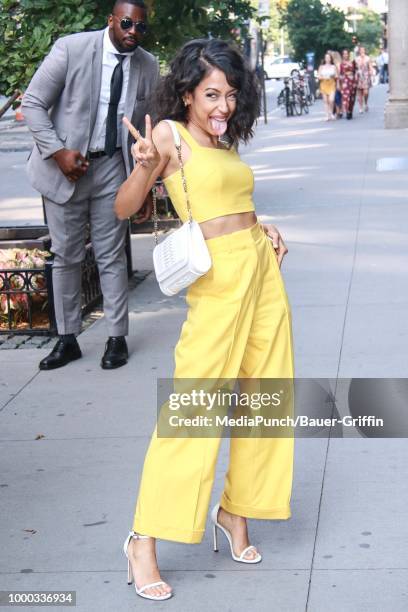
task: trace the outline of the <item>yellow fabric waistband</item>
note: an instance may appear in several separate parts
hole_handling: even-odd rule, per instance
[[[205,240],[210,253],[214,253],[222,251],[227,251],[242,248],[258,242],[265,237],[265,233],[258,222],[251,227]]]

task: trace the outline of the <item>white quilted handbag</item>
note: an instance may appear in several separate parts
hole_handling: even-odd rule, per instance
[[[210,269],[212,264],[209,252],[199,224],[193,220],[188,194],[181,153],[181,141],[179,133],[173,121],[167,120],[172,130],[179,161],[188,214],[188,220],[178,229],[169,235],[166,239],[159,243],[157,230],[158,224],[156,191],[153,189],[153,214],[156,245],[153,252],[153,260],[156,277],[162,292],[168,296],[172,296],[193,283]]]

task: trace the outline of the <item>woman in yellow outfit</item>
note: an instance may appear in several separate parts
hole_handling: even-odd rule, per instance
[[[275,225],[259,225],[254,211],[252,170],[240,159],[236,147],[240,141],[247,142],[253,134],[253,126],[259,114],[259,94],[254,75],[237,49],[218,39],[192,40],[181,49],[171,64],[169,74],[161,81],[156,97],[159,121],[153,131],[148,114],[144,138],[128,123],[137,140],[132,150],[137,166],[119,191],[115,205],[117,217],[124,219],[139,210],[159,175],[163,178],[176,210],[183,221],[187,218],[180,168],[172,131],[166,119],[172,119],[182,141],[181,149],[193,218],[200,224],[212,258],[211,270],[189,287],[187,294],[188,314],[175,350],[175,379],[293,379],[291,313],[279,267],[287,249]],[[161,601],[172,596],[171,587],[161,579],[156,560],[155,539],[159,538],[188,543],[199,543],[203,537],[221,437],[183,438],[158,436],[156,428],[146,455],[132,530],[123,547],[128,558],[129,582],[134,578],[137,595]],[[231,438],[230,462],[220,503],[212,511],[215,539],[219,528],[228,537],[233,559],[245,563],[258,563],[262,555],[249,543],[246,519],[287,519],[291,516],[290,505],[293,463],[293,437],[269,438],[268,437]]]
[[[318,71],[318,77],[320,84],[320,91],[322,95],[326,113],[326,121],[332,120],[336,118],[335,114],[333,112],[334,102],[336,89],[336,85],[338,77],[338,71],[331,53],[327,51]]]

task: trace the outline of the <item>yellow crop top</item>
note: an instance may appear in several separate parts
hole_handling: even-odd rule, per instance
[[[184,164],[184,168],[193,219],[199,223],[218,217],[231,214],[246,212],[251,212],[255,210],[252,198],[254,183],[254,178],[251,168],[241,160],[238,153],[234,148],[229,149],[217,149],[199,145],[185,127],[180,122],[174,122],[181,136],[190,148],[191,152],[190,157]],[[187,207],[181,177],[181,171],[179,170],[162,180],[180,219],[184,222],[188,219]]]

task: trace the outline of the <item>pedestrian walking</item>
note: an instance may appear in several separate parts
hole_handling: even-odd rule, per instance
[[[342,108],[342,96],[340,86],[341,85],[337,84],[335,93],[333,110],[333,114],[336,119],[341,119],[343,115]]]
[[[161,175],[182,221],[188,220],[180,163],[172,129],[181,137],[181,158],[193,219],[200,224],[212,259],[212,269],[188,287],[187,300],[189,308],[175,351],[175,380],[289,378],[293,377],[291,313],[279,267],[287,249],[276,226],[258,224],[253,199],[254,177],[251,169],[241,160],[237,150],[238,143],[248,141],[253,135],[253,126],[259,114],[260,96],[254,75],[236,47],[216,39],[190,41],[178,53],[171,64],[169,73],[162,81],[157,95],[159,124],[152,130],[148,116],[145,138],[139,137],[135,146],[136,169],[119,190],[116,202],[117,215],[122,219],[137,211],[157,177]],[[134,577],[137,594],[150,599],[168,599],[173,592],[160,576],[155,553],[155,538],[198,544],[203,538],[221,437],[160,437],[156,426],[145,460],[132,530],[123,546],[129,562],[129,581]],[[248,539],[247,518],[268,519],[289,519],[293,463],[293,437],[270,438],[253,436],[246,438],[231,437],[230,461],[223,494],[211,514],[214,531],[221,529],[229,541],[233,560],[244,563],[259,563],[261,555]]]
[[[384,84],[388,83],[388,73],[389,55],[387,50],[383,48],[378,58],[377,64],[378,64],[380,71],[380,84]]]
[[[342,118],[342,97],[340,83],[338,77],[336,81],[336,86],[334,98],[333,109],[333,114],[336,119]],[[339,52],[330,50],[329,53],[331,54],[335,67],[336,65],[337,75],[339,75],[339,69],[341,61],[341,56]]]
[[[351,41],[352,46],[352,50],[350,54],[350,59],[355,60],[358,56],[359,52],[360,44],[356,35],[353,35]]]
[[[359,113],[361,114],[369,111],[368,103],[369,95],[369,91],[372,85],[372,80],[374,73],[371,60],[366,54],[364,46],[360,46],[359,50],[359,54],[356,60],[357,70],[357,92],[359,107]]]
[[[143,125],[148,96],[158,79],[158,64],[155,58],[140,46],[147,27],[147,12],[143,0],[116,0],[106,28],[101,31],[83,32],[58,39],[32,79],[23,99],[23,111],[35,142],[27,168],[31,184],[43,195],[48,226],[52,241],[54,302],[59,338],[52,352],[40,362],[40,369],[48,370],[63,366],[82,356],[76,337],[81,329],[81,263],[85,255],[85,244],[88,222],[100,277],[108,337],[101,365],[106,370],[126,365],[128,353],[125,337],[128,333],[128,287],[125,245],[127,222],[118,220],[114,212],[114,202],[118,188],[133,168],[128,131],[122,124],[121,119],[125,113],[137,125]]]
[[[343,112],[348,120],[352,119],[354,105],[356,94],[356,73],[357,69],[355,61],[350,59],[350,54],[348,49],[344,49],[342,53],[342,59],[339,71],[339,79],[342,96],[342,104]]]
[[[327,52],[318,70],[318,77],[320,84],[320,91],[322,95],[326,114],[326,121],[335,119],[335,115],[333,114],[333,110],[336,88],[336,83],[338,76],[337,70],[331,53]]]

